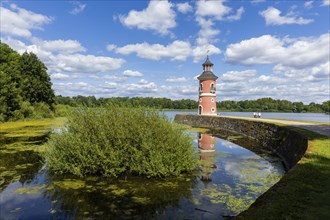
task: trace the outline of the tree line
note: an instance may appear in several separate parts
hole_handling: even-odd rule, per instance
[[[108,104],[112,104],[118,106],[143,107],[149,108],[166,109],[197,109],[198,102],[190,99],[174,100],[166,98],[138,97],[129,98],[129,97],[96,98],[95,96],[83,96],[65,97],[60,95],[55,98],[57,104],[68,105],[74,107],[104,107]],[[217,109],[223,111],[244,111],[279,112],[323,112],[330,113],[330,101],[323,102],[321,105],[313,102],[306,104],[299,102],[292,102],[285,100],[277,100],[270,98],[261,98],[256,100],[230,101],[223,101],[217,102]]]
[[[8,46],[0,41],[0,121],[17,120],[27,118],[38,118],[51,117],[53,113],[55,101],[55,97],[54,92],[51,87],[52,85],[50,77],[47,73],[47,67],[38,58],[35,54],[26,52],[21,55],[19,54]]]

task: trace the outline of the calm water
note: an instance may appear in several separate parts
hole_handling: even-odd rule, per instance
[[[321,113],[285,113],[269,112],[265,112],[263,113],[262,114],[262,118],[282,119],[293,120],[299,120],[317,122],[330,122],[330,115],[325,114]],[[221,115],[230,116],[253,117],[253,112],[220,112]],[[197,114],[197,111],[165,111],[165,114],[169,116],[169,117],[173,119],[176,114]]]
[[[84,218],[103,219],[112,219],[116,218],[129,219],[221,219],[227,216],[235,215],[244,210],[259,196],[280,179],[284,172],[281,163],[277,158],[266,155],[261,156],[238,145],[237,143],[244,143],[247,148],[253,147],[253,141],[229,134],[224,134],[221,139],[205,133],[190,132],[196,149],[200,154],[201,168],[196,173],[168,179],[149,179],[137,177],[124,177],[117,180],[112,180],[95,177],[81,179],[71,176],[54,176],[47,171],[41,160],[40,154],[34,148],[38,145],[31,145],[31,140],[27,139],[15,144],[15,140],[8,140],[1,134],[0,154],[1,158],[0,193],[0,219],[80,219]]]

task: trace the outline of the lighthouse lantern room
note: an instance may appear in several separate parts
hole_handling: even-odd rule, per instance
[[[203,68],[203,73],[199,76],[197,78],[199,81],[199,97],[198,114],[203,115],[217,115],[216,100],[216,81],[218,77],[212,73],[213,63],[210,61],[208,56],[207,55],[206,61],[202,64]]]

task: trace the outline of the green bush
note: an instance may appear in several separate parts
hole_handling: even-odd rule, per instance
[[[23,103],[22,101],[20,112],[23,114],[24,118],[28,118],[32,117],[32,114],[33,116],[35,110],[33,106],[29,103],[31,102],[25,101]]]
[[[50,138],[45,155],[48,168],[58,173],[71,173],[80,176],[95,175],[110,176],[115,177],[123,173],[130,174],[144,175],[154,177],[164,177],[174,175],[178,175],[183,172],[188,172],[194,170],[197,164],[197,156],[190,137],[184,133],[184,129],[180,126],[172,123],[163,116],[154,111],[146,111],[142,109],[128,108],[121,108],[112,106],[105,109],[81,109],[70,116],[66,128],[63,129],[61,133],[53,134]]]
[[[34,109],[34,112],[32,117],[36,119],[47,118],[52,118],[54,117],[54,113],[52,112],[50,108],[46,103],[42,102],[38,102],[33,105]]]
[[[11,119],[15,121],[16,120],[23,120],[24,119],[24,115],[22,114],[20,110],[15,110],[12,114],[12,118]]]
[[[68,105],[61,104],[57,104],[56,106],[55,104],[55,116],[58,117],[65,117],[71,113],[73,110],[74,112],[74,108]]]

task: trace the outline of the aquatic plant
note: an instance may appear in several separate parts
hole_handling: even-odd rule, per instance
[[[98,175],[115,177],[124,173],[143,175],[154,177],[164,177],[174,175],[194,170],[197,163],[196,153],[189,136],[184,133],[184,129],[180,126],[172,123],[164,116],[160,115],[154,111],[146,111],[140,108],[121,108],[114,106],[110,106],[104,109],[81,109],[70,115],[66,126],[60,133],[56,133],[52,135],[47,145],[47,149],[44,155],[49,169],[59,173],[70,173],[80,176]]]

